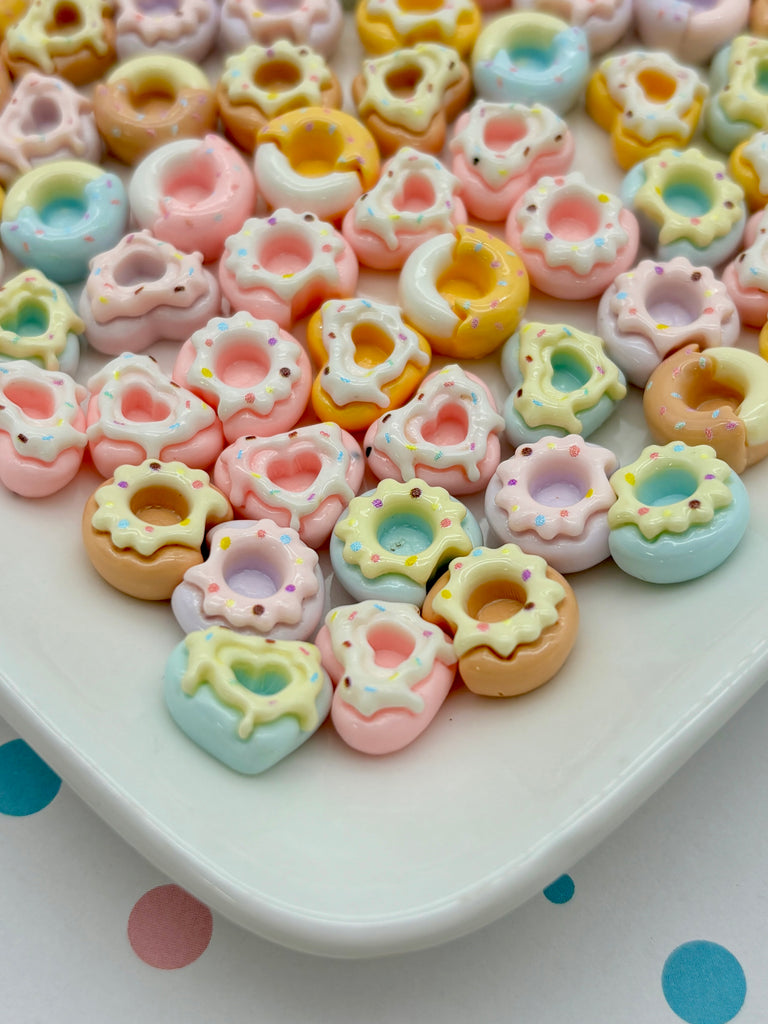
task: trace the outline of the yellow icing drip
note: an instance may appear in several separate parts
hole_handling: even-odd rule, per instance
[[[758,81],[761,69],[768,66],[768,40],[742,35],[731,41],[728,68],[728,91],[722,90],[717,95],[717,101],[731,121],[746,121],[760,128],[768,126],[766,115],[766,93],[759,88]]]
[[[322,104],[322,89],[331,83],[331,73],[324,59],[306,46],[297,46],[286,39],[278,39],[269,48],[254,44],[247,47],[241,52],[227,58],[221,79],[221,83],[230,101],[234,104],[250,103],[261,109],[268,118],[299,104],[303,106],[316,106]],[[257,71],[268,64],[286,64],[296,68],[299,77],[295,85],[272,92],[256,84]]]
[[[443,618],[455,629],[454,648],[460,657],[478,646],[487,646],[504,658],[509,657],[518,646],[538,640],[544,630],[558,621],[557,605],[565,598],[565,591],[561,584],[546,577],[547,564],[543,558],[525,553],[516,545],[509,544],[499,549],[477,548],[466,558],[455,559],[450,565],[449,577],[442,590],[434,597],[432,605],[435,613]],[[497,583],[511,584],[524,598],[509,617],[496,621],[483,621],[470,614],[468,610],[472,596],[480,588]]]
[[[577,413],[593,408],[605,394],[613,401],[620,401],[626,394],[626,387],[621,381],[618,368],[607,356],[599,337],[563,324],[546,325],[538,322],[529,322],[520,331],[519,364],[523,382],[514,399],[515,408],[529,427],[550,426],[559,427],[570,433],[581,433],[582,425]],[[570,360],[576,365],[587,369],[589,377],[584,385],[570,391],[560,391],[553,383],[553,360],[557,358]]]
[[[39,360],[46,370],[57,370],[59,366],[59,357],[66,347],[69,332],[79,334],[84,331],[85,325],[69,303],[65,290],[49,280],[39,270],[31,269],[19,274],[7,282],[0,290],[0,353],[15,359]],[[33,307],[47,318],[47,322],[37,335],[17,333],[10,325],[18,326],[25,307]]]
[[[257,726],[274,721],[286,715],[295,716],[304,732],[313,731],[318,725],[316,699],[323,687],[325,676],[321,666],[319,650],[312,644],[298,641],[271,641],[264,638],[239,634],[221,626],[188,634],[185,641],[189,657],[180,685],[184,693],[193,696],[202,684],[210,686],[220,701],[240,712],[242,716],[237,729],[240,739],[247,740]],[[285,685],[277,692],[258,693],[239,681],[238,675],[257,680],[270,676],[285,679]]]
[[[69,55],[90,47],[98,56],[102,56],[109,50],[105,30],[105,19],[111,5],[105,0],[48,0],[34,0],[23,17],[5,33],[10,58],[25,58],[49,74],[54,71],[53,57]],[[64,6],[75,11],[78,18],[59,31],[55,28],[57,9]]]
[[[716,458],[714,449],[706,445],[688,446],[680,442],[671,442],[664,447],[648,446],[633,463],[617,470],[609,480],[617,495],[617,502],[608,510],[608,524],[613,529],[630,524],[635,525],[647,540],[652,540],[663,532],[681,534],[693,526],[711,521],[717,509],[728,506],[732,501],[731,491],[725,482],[733,472],[727,463]],[[646,505],[638,497],[638,490],[650,489],[654,477],[661,477],[666,474],[673,480],[673,474],[681,474],[696,481],[696,489],[680,500],[668,504]]]
[[[358,111],[362,116],[376,111],[386,122],[403,125],[412,131],[420,132],[426,130],[435,116],[443,106],[445,90],[462,78],[462,64],[457,52],[449,47],[434,43],[422,43],[410,48],[397,50],[378,58],[364,60],[362,72],[366,87],[358,105]],[[419,76],[408,97],[400,97],[391,92],[388,82],[393,78],[418,71]]]

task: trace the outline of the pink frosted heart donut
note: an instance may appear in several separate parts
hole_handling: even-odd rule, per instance
[[[86,389],[60,371],[48,371],[25,359],[0,365],[0,481],[11,491],[24,497],[43,497],[56,493],[74,478],[82,462],[87,440],[85,432],[86,418],[81,406],[87,395]]]
[[[278,209],[266,218],[249,218],[237,233],[227,238],[219,266],[219,279],[223,294],[236,310],[246,310],[256,317],[275,321],[281,327],[289,329],[295,320],[312,311],[328,299],[345,297],[354,293],[358,276],[358,264],[352,248],[333,226],[310,213],[298,214],[288,209]]]
[[[89,274],[80,298],[79,309],[89,343],[97,351],[111,355],[121,354],[129,337],[133,352],[141,352],[159,340],[182,341],[217,312],[220,306],[220,293],[217,279],[203,267],[201,253],[181,253],[174,245],[155,239],[147,229],[125,236],[115,247],[93,258],[89,265]]]
[[[764,210],[760,210],[751,216],[746,225],[743,242],[745,246],[744,250],[723,270],[722,279],[739,312],[742,322],[750,326],[762,328],[768,315],[768,215]]]
[[[216,409],[228,442],[248,434],[267,436],[283,432],[294,426],[305,410],[311,389],[311,369],[308,355],[294,338],[272,321],[255,319],[248,313],[240,312],[229,318],[215,318],[193,334],[181,347],[172,374],[174,382],[186,387]]]
[[[171,382],[152,357],[126,352],[109,362],[87,382],[91,395],[87,408],[87,431],[89,448],[94,465],[102,476],[111,477],[119,465],[137,465],[148,459],[158,459],[164,462],[180,461],[192,469],[204,469],[213,463],[223,448],[222,428],[214,409],[189,391]]]
[[[140,227],[149,229],[155,236],[184,250],[201,252],[206,262],[217,259],[223,251],[225,239],[236,232],[253,212],[256,200],[256,186],[251,170],[237,149],[219,135],[209,134],[202,139],[178,139],[151,151],[134,170],[129,187],[129,201],[134,218]]]
[[[586,299],[601,294],[613,279],[633,264],[639,245],[639,226],[634,214],[623,207],[619,198],[589,185],[580,171],[560,177],[544,177],[517,200],[506,221],[506,237],[511,247],[518,252],[535,287],[547,295],[563,299]]]
[[[399,269],[413,250],[423,242],[441,233],[453,232],[457,225],[467,223],[467,211],[459,194],[462,184],[436,157],[405,146],[383,165],[379,181],[358,199],[344,217],[341,230],[362,264],[378,270]]]
[[[215,41],[219,25],[219,6],[209,0],[116,0],[115,24],[117,32],[116,46],[118,58],[122,60],[153,50],[168,53],[195,62],[200,62],[208,55]]]
[[[474,493],[486,487],[500,460],[499,434],[504,428],[504,419],[498,412],[490,391],[480,378],[465,372],[455,363],[425,377],[417,395],[406,405],[379,418],[367,431],[363,444],[369,466],[379,479],[391,478],[404,481],[416,476],[433,486],[441,486],[454,495]]]
[[[362,485],[365,464],[360,446],[352,435],[334,423],[321,423],[298,428],[287,433],[268,437],[247,436],[236,441],[222,452],[215,464],[213,475],[216,486],[226,494],[238,514],[250,519],[270,518],[282,527],[289,527],[297,531],[303,542],[316,549],[326,543],[339,516]]]
[[[337,732],[348,745],[364,753],[380,755],[398,751],[417,739],[431,723],[448,695],[455,677],[457,658],[452,642],[442,630],[422,619],[416,605],[372,600],[339,607],[330,612],[315,641],[320,650],[323,665],[335,685],[331,717]]]
[[[274,640],[306,640],[314,633],[321,618],[324,602],[324,580],[316,552],[302,542],[294,530],[279,526],[269,519],[255,521],[231,521],[213,527],[206,536],[210,554],[205,561],[186,570],[182,582],[172,591],[171,608],[185,634],[219,625],[241,633],[270,637]]]
[[[500,221],[505,219],[516,200],[542,177],[566,174],[573,161],[575,148],[572,134],[565,121],[546,106],[479,100],[458,118],[450,145],[453,172],[460,179],[462,186],[461,196],[470,215],[486,221]]]
[[[287,39],[298,45],[306,44],[326,58],[331,56],[336,46],[343,27],[343,14],[339,0],[224,0],[221,11],[220,43],[227,52],[238,51],[248,40],[267,46],[281,39]]]

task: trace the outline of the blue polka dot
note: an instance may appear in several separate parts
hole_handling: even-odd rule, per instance
[[[61,780],[29,746],[22,739],[15,739],[0,746],[0,812],[12,816],[26,816],[41,810],[51,802],[59,791]]]
[[[557,879],[543,890],[544,896],[551,902],[557,904],[564,904],[571,900],[575,891],[575,885],[571,876],[567,874],[563,874]]]
[[[667,958],[662,973],[662,991],[671,1009],[688,1024],[725,1024],[736,1016],[742,1008],[746,994],[746,979],[740,963],[730,951],[715,942],[698,940],[679,945]]]

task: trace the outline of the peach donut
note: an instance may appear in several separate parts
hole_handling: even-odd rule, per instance
[[[207,529],[232,518],[232,511],[226,498],[210,484],[208,474],[179,462],[164,462],[149,458],[138,465],[118,465],[114,477],[102,483],[87,500],[82,519],[82,533],[86,552],[95,569],[107,583],[127,595],[145,600],[168,600],[188,569],[203,562],[202,547]]]
[[[364,753],[375,755],[391,753],[404,748],[424,732],[440,709],[453,684],[457,659],[451,642],[439,628],[430,629],[415,605],[391,602],[366,601],[352,605],[339,606],[329,613],[315,641],[320,650],[323,664],[335,686],[330,715],[336,731],[349,746]]]
[[[450,46],[463,56],[469,54],[479,34],[481,26],[481,12],[474,0],[456,0],[450,3],[425,3],[421,0],[361,0],[355,7],[355,17],[358,33],[365,49],[373,53],[386,53],[419,43],[435,41]]]
[[[44,162],[71,158],[98,164],[101,157],[102,143],[96,127],[90,100],[64,80],[31,71],[16,83],[10,101],[0,114],[0,181],[8,185],[19,175]]]
[[[247,436],[236,441],[222,452],[214,465],[213,480],[227,496],[238,514],[250,519],[270,518],[280,526],[295,529],[304,543],[315,549],[326,543],[339,516],[359,490],[363,480],[364,464],[361,449],[354,437],[334,423],[321,423],[298,428],[272,437]]]
[[[65,290],[34,269],[27,269],[6,282],[0,289],[0,363],[11,360],[27,360],[49,371],[59,370],[70,375],[74,374],[78,366],[80,355],[80,337],[85,325],[75,312]]]
[[[219,267],[219,278],[223,294],[236,310],[246,310],[258,318],[273,320],[286,330],[295,321],[329,299],[353,294],[357,283],[358,265],[352,248],[333,226],[310,213],[299,214],[287,209],[278,209],[267,217],[249,219],[237,233],[227,238]]]
[[[94,465],[102,476],[109,477],[121,464],[137,464],[148,458],[170,461],[179,460],[195,470],[209,466],[221,452],[223,445],[222,429],[213,409],[190,392],[171,382],[150,356],[124,353],[108,363],[88,381],[87,431],[89,448]]]
[[[169,243],[157,240],[146,230],[128,234],[115,247],[93,258],[90,263],[90,272],[80,296],[79,311],[85,325],[86,337],[93,348],[102,353],[118,356],[124,349],[126,337],[130,337],[133,352],[141,352],[159,340],[182,341],[216,314],[221,303],[217,279],[203,267],[200,253],[182,253]]]
[[[473,493],[485,488],[498,464],[500,456],[499,434],[504,428],[504,420],[498,413],[490,391],[481,379],[465,372],[458,364],[451,364],[425,378],[416,397],[403,407],[383,415],[369,427],[363,443],[369,466],[379,479],[390,478],[404,480],[417,476],[433,486],[441,486],[454,495]]]
[[[379,153],[373,136],[358,120],[342,111],[317,107],[306,107],[280,115],[272,120],[257,134],[254,167],[257,190],[272,208],[290,208],[298,213],[312,212],[324,220],[335,221],[342,217],[358,198],[378,180],[380,169]]]
[[[422,335],[405,324],[398,307],[373,300],[354,298],[326,301],[311,318],[307,327],[307,343],[312,360],[320,369],[312,386],[311,401],[315,413],[320,420],[329,420],[350,431],[365,430],[384,411],[389,411],[402,405],[419,385],[428,369],[431,356],[430,346]]]
[[[148,153],[135,169],[128,188],[132,213],[139,226],[150,230],[153,235],[186,251],[199,251],[206,262],[218,259],[222,252],[226,238],[235,233],[252,213],[256,202],[255,183],[250,169],[239,152],[223,138],[215,134],[208,134],[202,139],[182,139],[167,143]]]
[[[322,615],[325,595],[324,580],[316,552],[302,542],[294,530],[279,526],[269,519],[256,521],[232,521],[220,524],[209,531],[207,541],[210,553],[206,561],[188,568],[171,596],[171,608],[185,634],[214,626],[222,626],[241,633],[270,637],[275,640],[305,640],[314,634]]]
[[[224,0],[221,10],[220,42],[225,50],[229,52],[241,49],[244,41],[250,40],[265,46],[271,45],[281,39],[287,39],[297,45],[306,44],[326,58],[330,57],[335,49],[343,27],[343,14],[339,0],[256,0]]]
[[[690,345],[666,358],[652,373],[644,390],[643,405],[645,419],[654,440],[659,444],[680,440],[688,445],[708,445],[737,473],[768,456],[768,363],[757,354],[738,348],[710,348],[701,352],[697,345]]]
[[[98,129],[110,153],[123,163],[134,164],[148,152],[176,139],[199,138],[215,128],[217,113],[215,97],[210,83],[204,72],[193,63],[171,55],[154,53],[137,56],[123,62],[102,82],[96,85],[93,95],[94,112]]]
[[[88,84],[104,75],[115,60],[116,29],[110,16],[111,4],[106,0],[32,0],[21,18],[7,29],[0,54],[15,79],[32,70],[36,70],[63,78],[77,86]]]
[[[577,636],[579,613],[575,595],[569,583],[541,557],[526,553],[513,543],[497,549],[478,547],[468,555],[453,559],[447,572],[436,581],[428,593],[422,609],[422,616],[451,634],[458,659],[458,672],[468,689],[481,696],[510,697],[529,692],[550,680],[560,669],[570,653]]]
[[[253,152],[258,131],[274,118],[295,109],[309,106],[313,107],[336,108],[342,105],[342,91],[339,81],[322,56],[306,45],[298,45],[287,39],[278,39],[271,45],[250,44],[242,51],[227,58],[216,89],[216,94],[221,120],[228,135],[245,151]]]
[[[214,408],[222,424],[225,438],[230,442],[249,434],[268,436],[289,430],[299,419],[307,406],[311,384],[311,369],[307,354],[295,339],[274,322],[255,318],[247,312],[239,312],[228,318],[214,318],[197,331],[181,346],[171,378],[178,384],[188,388]]]
[[[154,49],[198,63],[208,55],[214,44],[219,26],[219,9],[217,4],[203,0],[115,0],[116,13],[115,22],[117,33],[117,56],[123,60]]]
[[[763,210],[752,215],[746,225],[743,242],[745,249],[732,261],[726,266],[722,273],[722,280],[737,308],[742,322],[752,327],[761,328],[768,317],[768,240],[765,236],[768,231],[768,214]]]
[[[417,45],[363,61],[361,73],[352,80],[352,96],[359,115],[375,138],[383,155],[389,155],[406,145],[435,154],[442,150],[446,137],[447,123],[453,120],[465,106],[470,96],[472,87],[469,69],[454,49],[435,42],[422,42]]]
[[[451,231],[467,221],[467,212],[458,193],[462,186],[460,180],[449,172],[437,158],[406,146],[401,149],[384,165],[380,179],[370,190],[358,198],[343,220],[342,233],[353,248],[360,262],[377,270],[399,269],[416,246],[436,235]]]
[[[86,421],[81,405],[87,395],[84,388],[62,372],[46,370],[26,360],[18,360],[0,365],[0,480],[10,491],[25,497],[44,497],[58,492],[73,479],[81,465],[87,442],[85,431]]]

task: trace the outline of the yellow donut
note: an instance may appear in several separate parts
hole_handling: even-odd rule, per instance
[[[13,77],[17,78],[32,69],[51,75],[55,73],[75,85],[85,85],[102,76],[115,61],[116,29],[110,14],[112,4],[104,0],[32,0],[23,14],[6,27],[1,54]]]
[[[358,32],[364,47],[372,53],[384,53],[403,47],[408,47],[420,42],[439,42],[451,46],[463,56],[468,56],[481,30],[481,12],[474,0],[455,0],[451,5],[438,3],[429,8],[422,0],[361,0],[357,5],[355,15]]]

